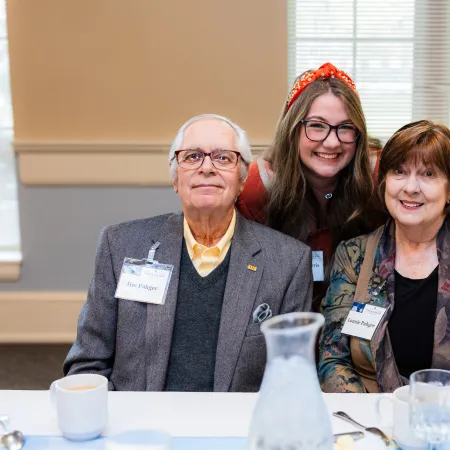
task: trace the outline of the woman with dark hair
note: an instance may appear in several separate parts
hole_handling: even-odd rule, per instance
[[[372,167],[369,152],[369,139],[360,100],[353,82],[349,76],[328,62],[316,70],[306,72],[295,81],[278,123],[273,143],[264,155],[250,166],[248,180],[238,200],[238,210],[247,218],[258,221],[307,243],[312,249],[315,281],[314,298],[315,310],[326,291],[328,274],[334,250],[340,241],[373,230],[385,220],[383,214],[374,215],[372,206],[374,186],[372,176],[376,163],[377,156],[375,151]]]
[[[325,392],[390,392],[407,383],[410,375],[417,370],[435,368],[450,370],[450,223],[448,217],[450,209],[450,131],[447,127],[423,120],[406,125],[395,133],[386,144],[381,155],[378,177],[380,195],[390,216],[387,222],[373,233],[342,242],[336,250],[328,291],[321,305],[326,320],[320,346],[319,376]],[[378,318],[373,324],[373,336],[369,335],[359,327],[368,323],[364,317],[372,318],[378,313]],[[355,304],[368,306],[371,316],[359,314],[360,320],[354,320],[358,315],[353,308]]]

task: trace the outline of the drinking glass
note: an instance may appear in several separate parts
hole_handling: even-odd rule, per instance
[[[410,392],[409,397],[410,419],[412,430],[418,437],[427,441],[429,450],[437,450],[441,448],[441,443],[450,441],[450,371],[434,369],[415,371],[410,377]]]

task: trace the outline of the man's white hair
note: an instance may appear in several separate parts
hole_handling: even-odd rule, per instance
[[[202,120],[209,119],[213,119],[227,123],[235,132],[236,136],[236,150],[240,153],[242,162],[241,179],[245,178],[248,172],[248,167],[253,159],[249,142],[246,133],[243,129],[226,117],[214,114],[201,114],[190,119],[179,129],[171,146],[169,154],[170,174],[173,182],[176,178],[177,162],[175,157],[175,153],[181,146],[183,139],[185,130],[193,123]]]

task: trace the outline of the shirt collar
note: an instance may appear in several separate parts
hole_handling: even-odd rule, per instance
[[[186,242],[189,254],[190,254],[191,258],[197,248],[204,250],[208,248],[208,247],[198,243],[193,236],[187,221],[185,217],[183,222],[184,230],[184,238]],[[233,210],[233,215],[230,223],[227,230],[223,236],[218,243],[214,246],[209,248],[219,248],[219,255],[223,250],[230,242],[234,234],[235,227],[236,221],[236,212],[237,211]]]

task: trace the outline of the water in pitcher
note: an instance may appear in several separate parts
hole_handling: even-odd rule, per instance
[[[314,356],[314,349],[317,333],[324,320],[322,315],[313,313],[292,313],[278,316],[263,323],[262,328],[267,344],[267,362],[259,398],[254,411],[249,434],[248,450],[331,450],[334,446],[330,420],[318,381]]]

